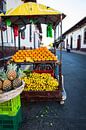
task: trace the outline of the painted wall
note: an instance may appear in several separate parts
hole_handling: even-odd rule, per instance
[[[35,47],[37,48],[39,43],[39,34],[38,33],[40,32],[36,33],[38,30],[37,31],[34,25],[32,25],[32,42],[30,42],[29,37],[30,37],[29,34],[30,36],[29,31],[29,25],[27,25],[25,32],[25,38],[23,41],[21,38],[21,46],[31,47],[34,48],[34,31],[35,33],[35,43],[36,43]],[[14,40],[13,29],[12,32],[12,36],[11,33],[11,28],[9,27],[7,27],[8,37],[6,31],[3,32],[3,36],[4,46],[14,46],[15,45]],[[23,2],[20,1],[22,0],[7,0],[7,10],[9,10],[11,8],[15,8],[23,3]],[[18,46],[18,37],[16,37],[16,46]],[[2,43],[1,42],[1,31],[0,34],[0,47]]]
[[[74,46],[72,46],[74,50],[75,49],[77,48],[77,41],[79,34],[81,37],[81,48],[86,48],[86,44],[84,44],[84,30],[86,27],[86,25],[84,25],[84,26],[76,30],[71,32],[72,33],[67,34],[64,40],[65,42],[65,49],[66,47],[66,43],[68,38],[68,43],[70,46],[71,42],[71,36],[73,39],[72,45]]]

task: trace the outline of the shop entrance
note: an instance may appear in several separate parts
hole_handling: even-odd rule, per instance
[[[77,42],[77,50],[80,50],[81,46],[81,37],[82,36],[78,35]]]
[[[72,50],[73,46],[73,39],[71,35],[70,43],[70,47]]]

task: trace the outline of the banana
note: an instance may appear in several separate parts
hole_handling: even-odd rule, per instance
[[[31,91],[29,90],[34,91],[53,91],[57,89],[58,89],[59,81],[58,83],[57,79],[54,79],[50,74],[46,73],[38,74],[40,73],[31,73],[29,77],[27,77],[27,76],[22,78],[22,81],[23,79],[26,84],[26,86],[24,90],[25,91]]]

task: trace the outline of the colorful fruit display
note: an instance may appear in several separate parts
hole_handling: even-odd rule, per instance
[[[58,89],[59,83],[57,79],[53,79],[55,78],[50,75],[52,74],[44,73],[41,74],[37,73],[30,73],[30,75],[28,76],[23,77],[23,79],[22,79],[25,83],[26,85],[24,91],[54,91]]]
[[[22,85],[22,81],[21,78],[20,78],[23,73],[22,73],[20,69],[17,71],[17,66],[14,64],[10,64],[7,66],[7,70],[6,73],[4,69],[1,69],[0,72],[0,92],[7,91],[14,89]]]
[[[56,56],[52,53],[45,47],[41,47],[36,49],[30,50],[19,50],[19,51],[15,53],[16,54],[12,56],[12,60],[15,62],[30,62],[43,61],[56,61],[57,60]]]

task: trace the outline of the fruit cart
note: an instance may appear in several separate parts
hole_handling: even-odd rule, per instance
[[[21,5],[15,9],[10,11],[9,13],[5,15],[4,14],[0,15],[2,16],[2,22],[3,24],[5,20],[10,19],[11,23],[11,25],[9,26],[14,27],[15,25],[19,26],[18,38],[19,50],[21,49],[20,42],[20,38],[21,28],[26,26],[28,24],[32,24],[32,22],[38,26],[41,24],[52,24],[52,25],[54,32],[54,53],[56,56],[56,29],[57,25],[60,26],[60,34],[61,34],[60,38],[62,38],[62,19],[66,18],[65,17],[65,14],[62,13],[51,8],[47,7],[43,5],[32,2],[28,2]],[[60,60],[58,61],[48,60],[48,59],[44,61],[41,60],[37,62],[37,61],[32,62],[30,61],[24,62],[26,61],[20,62],[22,61],[16,62],[15,63],[19,66],[23,64],[25,65],[30,64],[30,65],[33,64],[33,71],[36,72],[41,73],[45,71],[45,72],[48,70],[43,70],[40,72],[39,67],[37,68],[38,65],[43,64],[47,65],[48,69],[49,67],[48,73],[52,73],[52,76],[55,72],[54,68],[58,66],[59,70],[58,76],[54,77],[59,81],[59,85],[58,90],[54,91],[35,91],[23,92],[24,95],[29,97],[31,99],[33,98],[35,100],[39,98],[39,100],[41,99],[45,100],[54,99],[58,100],[62,104],[63,104],[66,98],[66,93],[64,87],[64,79],[62,73],[62,41],[60,44]],[[2,44],[3,46],[3,34],[1,29],[1,34]]]
[[[30,53],[30,50],[22,50],[22,53],[24,53],[23,60],[21,59],[21,55],[20,50],[12,57],[14,61],[18,66],[23,65],[33,65],[32,69],[32,73],[40,74],[40,75],[38,78],[43,81],[44,82],[46,79],[43,80],[41,77],[40,79],[41,74],[46,75],[47,74],[51,74],[47,76],[50,76],[51,75],[50,79],[53,80],[55,79],[51,78],[52,77],[53,77],[59,81],[59,87],[58,85],[54,91],[52,87],[54,85],[51,83],[53,85],[51,86],[50,84],[45,83],[43,84],[38,81],[40,83],[38,84],[34,84],[34,81],[35,83],[36,81],[37,80],[33,80],[31,83],[28,79],[29,77],[28,75],[26,80],[26,78],[23,79],[26,84],[26,86],[28,86],[30,87],[26,87],[29,88],[29,92],[28,90],[24,90],[22,94],[27,100],[32,101],[42,101],[53,100],[60,101],[61,104],[63,104],[65,99],[66,99],[66,93],[64,89],[64,84],[63,77],[62,75],[62,79],[58,78],[60,77],[60,71],[58,76],[57,74],[56,76],[55,67],[59,66],[58,67],[60,70],[60,63],[58,59],[56,61],[56,58],[53,53],[50,52],[47,48],[43,47],[39,48],[31,50],[31,53],[30,58],[34,57],[33,58],[35,61],[32,60],[32,63],[31,60],[32,59],[29,59],[30,61],[27,62],[27,57],[26,59],[25,53],[28,52],[28,57]],[[46,56],[49,52],[49,56],[50,55],[53,57],[49,59],[51,60],[44,60],[47,58],[43,56],[43,59],[40,60],[39,50],[42,52],[40,53]],[[33,84],[35,85],[33,86],[36,86],[37,90],[33,90],[32,86],[31,88],[30,85]],[[47,85],[45,86],[50,85],[51,89],[46,89],[44,88],[45,84]],[[41,84],[44,85],[42,89],[39,89],[37,85],[38,85]],[[62,80],[62,86],[61,88],[60,81],[61,80]],[[47,82],[51,82],[48,78],[47,79]],[[35,52],[35,55],[32,54]],[[30,82],[29,84],[26,82]],[[44,53],[47,52],[46,54]],[[51,59],[53,58],[54,60]],[[33,77],[32,80],[34,77],[33,75]],[[44,78],[45,78],[46,77],[42,77]],[[39,60],[38,58],[39,56]],[[34,78],[36,79],[36,77]],[[38,59],[35,59],[36,58]],[[21,62],[22,61],[24,62]],[[54,84],[54,81],[53,82]]]

